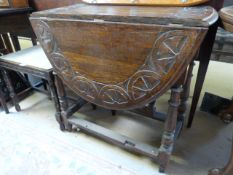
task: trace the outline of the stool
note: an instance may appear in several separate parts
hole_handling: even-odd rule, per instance
[[[222,27],[226,30],[233,33],[233,6],[229,6],[229,7],[224,8],[220,11],[220,15],[222,22]],[[233,143],[232,146],[232,152],[229,163],[227,164],[225,168],[221,169],[215,169],[210,171],[209,174],[210,175],[232,175],[233,173]],[[233,105],[230,105],[229,113],[233,111]]]
[[[40,46],[33,46],[33,47],[26,49],[13,53],[8,54],[0,57],[0,69],[3,75],[4,80],[9,91],[10,95],[11,98],[15,107],[16,111],[20,111],[21,109],[19,105],[19,102],[18,97],[14,90],[11,80],[8,74],[8,70],[12,70],[26,74],[29,74],[42,79],[43,81],[43,86],[45,81],[48,83],[49,89],[46,93],[50,96],[51,96],[55,103],[55,105],[57,112],[59,111],[58,100],[54,82],[53,70],[51,65],[46,56],[43,50]],[[1,101],[6,112],[7,113],[9,112],[8,111],[5,100],[1,94],[3,93],[0,93]],[[35,86],[32,86],[33,89],[39,89]],[[42,90],[42,92],[45,92],[45,91]]]

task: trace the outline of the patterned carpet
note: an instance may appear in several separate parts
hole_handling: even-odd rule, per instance
[[[104,160],[93,156],[83,150],[77,148],[72,145],[65,143],[61,144],[57,139],[46,136],[36,132],[33,128],[23,128],[19,124],[13,123],[10,121],[1,121],[2,126],[8,126],[0,128],[1,135],[7,135],[8,138],[4,137],[0,137],[0,143],[1,141],[0,150],[0,164],[1,174],[8,175],[15,175],[19,174],[26,175],[49,175],[47,174],[56,175],[64,174],[69,175],[75,175],[79,174],[86,175],[109,175],[112,171],[114,174],[131,175],[136,174]]]
[[[99,143],[91,138],[90,138],[82,133],[69,133],[60,131],[51,112],[42,109],[47,109],[52,108],[52,113],[54,110],[50,101],[48,100],[44,100],[44,96],[35,95],[37,97],[31,97],[20,104],[24,111],[17,113],[12,109],[9,115],[0,112],[0,121],[1,125],[0,130],[0,175],[127,175],[158,174],[156,169],[152,169],[146,170],[146,166],[143,171],[143,162],[141,166],[139,166],[140,160],[130,162],[135,165],[144,172],[130,169],[124,161],[126,160],[120,160],[121,152],[118,148],[113,148],[114,150],[112,155],[106,156],[107,152],[112,152],[104,145],[101,148],[99,144],[104,144],[106,143]],[[42,99],[38,102],[33,100],[39,98]],[[116,152],[114,161],[114,151]],[[119,157],[117,156],[117,152],[119,152]]]
[[[158,175],[158,166],[149,158],[130,153],[112,145],[80,132],[69,133],[60,131],[54,116],[54,105],[46,96],[36,93],[19,103],[23,111],[17,113],[12,107],[9,114],[0,113],[0,175]],[[233,123],[228,125],[224,124],[220,119],[214,116],[198,111],[194,126],[192,130],[184,129],[180,138],[176,141],[175,148],[167,173],[170,175],[205,175],[209,169],[216,167],[222,167],[228,162],[232,140]],[[151,144],[159,142],[163,124],[159,122],[144,123],[145,121],[140,118],[136,119],[134,116],[124,117],[119,111],[115,117],[111,117],[111,111],[98,109],[93,111],[91,105],[87,105],[78,115],[83,117],[86,115],[99,121],[101,125],[111,127],[112,129],[127,135],[137,140]],[[161,107],[166,106],[167,102],[166,98],[159,100]]]

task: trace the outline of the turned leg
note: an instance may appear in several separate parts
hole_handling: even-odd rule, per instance
[[[52,72],[51,74],[50,72],[48,80],[49,87],[51,91],[52,100],[54,101],[56,113],[55,115],[56,119],[60,126],[60,129],[63,130],[65,129],[64,125],[62,121],[61,113],[60,108],[59,100],[55,84],[55,80]]]
[[[233,175],[233,143],[232,144],[232,150],[230,160],[226,167],[222,169],[214,169],[210,171],[209,170],[209,175]],[[233,140],[231,141],[233,142]]]
[[[1,89],[0,90],[0,102],[6,114],[10,113],[9,112],[7,105],[5,100],[4,95]]]
[[[169,101],[169,105],[168,109],[167,118],[165,123],[165,127],[160,148],[158,157],[159,165],[159,170],[160,172],[164,172],[168,164],[171,153],[172,153],[175,136],[175,134],[177,119],[178,108],[180,104],[180,93],[182,92],[182,88],[172,88],[171,91],[171,97]]]
[[[57,93],[59,101],[61,114],[62,121],[66,130],[71,131],[72,127],[68,122],[67,110],[68,108],[68,102],[66,96],[66,94],[62,80],[58,77],[60,76],[55,75],[55,81],[57,89]]]
[[[4,80],[9,91],[11,99],[13,100],[13,103],[17,112],[21,111],[21,109],[19,105],[19,101],[17,95],[14,90],[14,88],[11,81],[9,76],[8,71],[7,72],[4,68],[2,71]]]

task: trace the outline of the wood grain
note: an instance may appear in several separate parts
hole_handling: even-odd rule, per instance
[[[233,6],[229,6],[231,7],[226,7],[222,9],[221,8],[220,14],[219,12],[221,18],[224,29],[230,32],[233,32]]]
[[[201,4],[206,2],[210,0],[82,0],[87,3],[98,4],[109,4],[126,5],[148,5],[152,6],[156,5],[161,6],[189,6]]]
[[[28,2],[28,0],[9,0],[11,7],[12,8],[16,8],[29,7]]]
[[[32,14],[33,17],[45,17],[66,19],[71,17],[76,20],[95,20],[115,22],[136,23],[148,24],[169,25],[173,24],[177,25],[193,27],[199,26],[208,27],[214,23],[218,19],[218,15],[216,11],[212,8],[207,6],[199,7],[159,7],[137,6],[129,6],[95,5],[91,5],[80,3],[79,4],[57,9],[53,9],[41,12],[37,12]]]
[[[153,8],[125,6],[122,8],[111,6],[100,6],[97,7],[81,4],[72,6],[33,14],[31,18],[31,22],[39,40],[56,72],[70,88],[74,90],[79,96],[92,103],[111,109],[129,109],[143,106],[162,94],[170,88],[178,79],[183,73],[201,44],[207,30],[206,26],[213,18],[213,9],[209,8],[203,11],[197,8],[187,8],[185,13],[193,14],[185,18],[179,14],[175,14],[174,11],[182,11],[182,8],[171,8],[170,11],[165,8]],[[205,19],[208,19],[202,27],[189,27],[186,21],[192,21],[192,26],[198,24]],[[177,19],[184,22],[186,26],[171,24]],[[167,24],[162,25],[158,25],[162,17],[166,20]],[[134,17],[131,16],[130,11],[134,10]],[[144,16],[147,16],[147,20],[142,20]],[[37,17],[44,16],[43,20]],[[100,20],[105,17],[109,20]],[[136,24],[135,20],[142,21]],[[103,15],[103,10],[107,15]],[[90,10],[91,8],[97,11]]]
[[[29,0],[30,7],[32,7],[37,11],[39,11],[49,9],[61,7],[72,5],[78,3],[82,2],[80,1],[82,0]]]
[[[0,7],[9,7],[9,1],[7,0],[0,0]]]

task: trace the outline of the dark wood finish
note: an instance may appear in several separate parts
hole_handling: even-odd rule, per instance
[[[0,32],[1,34],[8,33],[9,33],[16,36],[21,36],[31,38],[35,38],[35,36],[30,24],[29,19],[28,17],[32,10],[31,8],[25,8],[15,9],[9,8],[11,9],[0,9],[0,27],[1,25]]]
[[[68,102],[66,98],[66,94],[65,89],[60,78],[55,74],[54,73],[55,77],[55,82],[57,89],[57,93],[59,101],[60,109],[60,114],[59,118],[56,119],[58,120],[60,124],[60,128],[61,130],[65,130],[65,129],[69,131],[72,129],[70,124],[68,122],[68,115],[67,117],[66,112],[68,109]]]
[[[80,98],[75,102],[77,103],[69,107],[68,101],[63,83],[59,77],[55,75],[57,89],[61,107],[61,115],[63,122],[65,126],[61,125],[61,129],[65,129],[70,131],[74,128],[81,130],[103,139],[109,142],[117,145],[127,150],[133,151],[147,156],[160,163],[160,172],[164,172],[166,167],[168,163],[169,157],[171,153],[175,138],[176,123],[176,119],[180,102],[180,94],[182,91],[182,89],[178,87],[176,88],[172,88],[171,92],[171,99],[169,102],[169,106],[168,113],[165,118],[166,122],[165,126],[165,130],[162,143],[160,149],[155,148],[149,145],[138,142],[132,139],[114,132],[103,127],[90,122],[85,120],[72,117],[72,115],[84,105],[86,101]]]
[[[168,111],[167,118],[165,122],[165,127],[164,132],[162,138],[161,146],[160,146],[158,158],[159,160],[159,168],[160,172],[165,172],[165,170],[168,164],[169,158],[172,152],[175,138],[175,134],[177,119],[178,110],[180,103],[180,94],[182,91],[182,89],[180,88],[172,88],[171,91],[171,98],[169,101],[169,106]]]
[[[200,96],[203,85],[207,71],[210,59],[212,52],[213,47],[216,35],[217,30],[219,25],[220,24],[216,23],[215,24],[211,26],[204,41],[203,42],[199,51],[198,59],[200,62],[198,70],[197,78],[194,90],[194,92],[191,107],[189,116],[188,121],[187,127],[190,128],[191,128],[197,106]]]
[[[18,8],[29,7],[28,0],[9,0],[10,7],[13,8]]]
[[[192,75],[193,69],[195,64],[193,60],[189,66],[188,71],[186,76],[185,77],[184,75],[185,79],[184,83],[182,83],[183,87],[183,91],[181,95],[181,104],[179,108],[178,118],[179,122],[180,120],[182,124],[180,131],[183,127],[183,125],[185,118],[185,113],[187,108],[187,104],[190,93],[190,89],[191,81],[193,74]]]
[[[11,81],[7,70],[0,68],[2,69],[1,71],[3,75],[4,79],[10,94],[10,96],[13,101],[13,103],[15,107],[16,111],[19,111],[17,112],[21,111],[21,109],[18,103],[19,103],[19,101],[14,89],[14,88]]]
[[[7,87],[9,90],[11,99],[12,99],[17,111],[20,111],[20,107],[18,103],[19,101],[16,93],[12,84],[11,79],[8,74],[8,70],[12,70],[23,73],[32,75],[38,77],[47,81],[49,85],[49,89],[47,89],[51,91],[45,93],[50,95],[51,93],[51,96],[54,101],[56,109],[56,116],[60,115],[59,113],[60,107],[58,101],[57,92],[55,87],[53,74],[53,70],[50,64],[46,66],[45,62],[47,58],[40,46],[34,46],[34,47],[27,49],[14,53],[9,54],[5,56],[0,57],[0,69],[2,70]],[[31,60],[35,60],[29,63],[28,61],[26,65],[25,62],[21,60],[21,58],[25,58],[26,60],[30,59]],[[40,65],[38,65],[36,59],[39,57],[39,62],[44,62]]]
[[[35,13],[30,19],[40,41],[56,71],[66,84],[83,98],[92,103],[111,109],[129,109],[145,105],[159,96],[171,87],[183,72],[199,47],[207,29],[217,18],[216,12],[209,8],[191,8],[189,12],[179,8],[143,7],[134,7],[126,6],[122,7],[112,6],[90,6],[82,4],[71,7],[68,11],[63,8],[42,12]],[[66,20],[70,17],[83,20],[72,23]],[[114,14],[108,14],[106,8],[115,9]],[[100,18],[104,20],[89,22],[87,21],[96,18]],[[65,29],[68,34],[65,41],[63,36]],[[135,15],[131,16],[129,11],[134,9]],[[177,14],[175,20],[171,19],[172,14]],[[42,21],[40,17],[44,17],[51,18],[47,22],[46,18]],[[117,47],[125,44],[128,43],[127,47]],[[193,14],[191,18],[187,18],[189,13]],[[197,25],[202,27],[187,27]],[[141,41],[142,46],[135,41]],[[207,13],[201,13],[204,9]],[[77,37],[77,41],[72,39]],[[114,23],[109,22],[118,20]],[[56,20],[62,18],[64,20]],[[183,58],[187,59],[185,62]]]
[[[81,129],[117,144],[127,149],[133,150],[147,155],[158,160],[160,167],[160,171],[164,172],[169,160],[175,138],[178,110],[180,107],[180,98],[181,88],[178,79],[182,79],[186,86],[190,84],[192,65],[186,79],[181,78],[182,75],[186,75],[185,71],[196,53],[210,26],[215,23],[218,17],[216,12],[211,7],[195,7],[186,9],[182,8],[172,8],[136,6],[98,6],[83,4],[79,4],[68,7],[35,13],[30,18],[31,22],[39,41],[44,49],[58,76],[56,76],[56,83],[61,112],[60,120],[64,124],[61,128],[71,131],[72,125],[80,127]],[[160,149],[158,153],[148,151],[129,140],[119,137],[104,129],[95,125],[71,117],[72,114],[88,101],[88,102],[114,110],[132,109],[145,106],[152,101],[150,107],[154,108],[154,101],[161,95],[173,86],[167,116],[162,118],[165,122],[165,129]],[[73,105],[70,109],[62,81],[82,98],[79,103],[81,105]],[[187,86],[182,103],[185,103],[186,97],[189,90]],[[183,111],[179,111],[182,116]]]
[[[121,135],[110,130],[90,122],[85,120],[73,117],[69,118],[71,119],[68,119],[71,124],[86,132],[93,135],[103,139],[109,142],[119,146],[127,150],[136,152],[142,154],[146,155],[151,158],[155,161],[158,161],[158,154],[159,150],[149,145],[138,142],[134,140],[123,135]]]
[[[229,1],[227,0],[211,0],[204,5],[208,5],[212,7],[217,11],[218,11],[222,8],[225,1]]]
[[[1,0],[0,3],[0,7],[3,7],[16,8],[28,7],[28,0]]]
[[[232,141],[232,151],[230,156],[230,160],[226,166],[227,167],[225,167],[222,169],[214,169],[209,172],[209,175],[232,175],[233,173],[233,139]]]
[[[4,110],[7,115],[9,112],[5,98],[4,94],[1,88],[0,91],[0,103]]]
[[[80,1],[82,0],[29,0],[29,4],[31,8],[32,7],[37,11],[45,10],[50,9],[61,7],[72,5],[78,3],[82,2]]]
[[[3,44],[4,42],[4,47],[3,51],[1,48],[0,52],[4,54],[4,55],[13,52],[13,48],[16,50],[20,50],[20,44],[19,46],[18,36],[28,37],[31,38],[35,38],[35,35],[31,27],[28,17],[32,10],[32,8],[0,8],[0,36],[1,34],[0,40],[4,40],[0,42],[0,46],[2,42]],[[27,88],[27,86],[24,82],[18,75],[21,75],[14,72],[10,71],[10,77],[14,83],[19,85],[21,86],[17,86],[16,91],[18,93],[22,91],[26,94],[21,96],[23,96],[27,95],[29,91],[23,91]],[[9,32],[13,43],[13,47],[11,44],[8,35]],[[6,99],[4,99],[5,102],[8,97],[8,96],[7,92],[3,92],[5,93],[4,95]],[[19,3],[23,1],[17,1]]]

